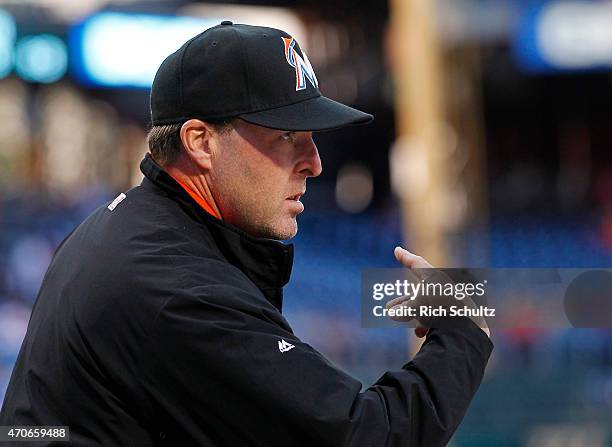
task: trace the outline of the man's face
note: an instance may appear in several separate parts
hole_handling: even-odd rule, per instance
[[[312,132],[292,132],[270,129],[248,123],[242,120],[235,120],[232,131],[214,134],[209,141],[212,153],[212,166],[207,179],[211,192],[224,220],[254,236],[282,240],[291,239],[297,232],[296,216],[305,209],[299,199],[306,192],[306,178],[319,176],[322,169],[318,152],[312,138]]]

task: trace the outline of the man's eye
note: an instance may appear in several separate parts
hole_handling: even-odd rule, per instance
[[[285,132],[287,133],[283,133],[282,136],[283,139],[289,142],[293,142],[294,140],[294,133],[292,132]]]

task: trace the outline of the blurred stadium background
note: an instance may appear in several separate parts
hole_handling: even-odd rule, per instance
[[[500,267],[612,267],[612,1],[505,0],[369,0],[284,0],[213,3],[161,0],[0,0],[0,399],[4,393],[38,289],[55,247],[89,212],[140,181],[138,164],[146,150],[149,85],[160,61],[186,39],[221,20],[274,26],[290,31],[307,51],[325,95],[376,114],[373,125],[316,135],[325,173],[310,183],[296,244],[294,273],[285,297],[285,312],[296,333],[367,384],[386,370],[401,367],[413,343],[404,330],[361,329],[359,311],[359,277],[363,267],[394,267],[392,248],[403,240],[407,247],[441,266]],[[612,447],[612,331],[608,330],[495,330],[496,348],[484,383],[451,446]]]

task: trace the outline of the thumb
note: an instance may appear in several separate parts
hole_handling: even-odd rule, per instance
[[[394,253],[396,260],[406,267],[411,268],[431,268],[432,266],[424,259],[420,256],[414,254],[403,248],[398,246],[394,249]]]

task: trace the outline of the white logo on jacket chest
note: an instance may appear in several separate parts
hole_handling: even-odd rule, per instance
[[[279,351],[282,353],[286,352],[290,350],[295,347],[295,346],[289,343],[283,339],[280,340],[282,341],[278,341],[278,343]]]

